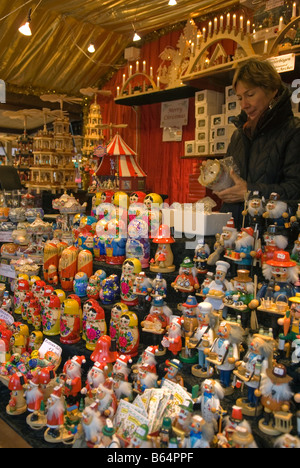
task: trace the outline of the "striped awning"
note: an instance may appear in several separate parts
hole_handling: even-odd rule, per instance
[[[119,177],[146,177],[146,175],[137,162],[134,156],[121,155],[120,157],[119,155]]]
[[[125,142],[121,137],[119,134],[116,134],[112,140],[107,146],[106,150],[107,154],[112,155],[136,155],[136,154]]]

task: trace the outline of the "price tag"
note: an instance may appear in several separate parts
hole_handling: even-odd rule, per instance
[[[0,231],[0,242],[12,242],[12,232],[14,231]]]
[[[15,268],[10,265],[5,264],[1,263],[0,266],[0,275],[10,278],[14,279],[16,277]]]
[[[49,351],[51,351],[53,352],[60,357],[62,352],[62,348],[60,346],[46,338],[39,349],[39,354],[41,358],[44,358],[45,354]]]

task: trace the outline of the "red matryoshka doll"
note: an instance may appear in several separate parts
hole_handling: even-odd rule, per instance
[[[35,297],[33,292],[31,291],[27,291],[25,297],[25,298],[21,306],[21,311],[22,319],[25,321],[29,320],[28,319],[28,311],[31,299],[32,299]]]
[[[31,290],[36,298],[41,301],[41,300],[43,297],[44,293],[44,289],[46,286],[46,282],[43,280],[37,280],[36,282],[32,284],[31,289]]]
[[[68,291],[73,291],[73,281],[75,276],[77,272],[77,268],[78,248],[72,245],[64,249],[62,253],[61,257],[59,261],[59,274],[61,286],[63,290]]]
[[[42,289],[44,289],[43,296],[41,296],[40,301],[40,302],[42,309],[45,305],[45,301],[46,302],[48,297],[55,292],[53,286],[49,285],[47,285]]]
[[[85,249],[79,251],[78,255],[77,268],[77,272],[85,272],[88,278],[93,274],[93,255],[89,250]]]
[[[122,268],[122,272],[120,280],[120,291],[121,301],[128,305],[128,306],[137,305],[139,301],[139,297],[134,293],[134,287],[136,276],[141,272],[142,268],[140,260],[133,258],[127,258],[123,263]]]
[[[86,324],[88,311],[92,308],[94,308],[95,309],[99,303],[97,303],[99,302],[95,299],[92,298],[87,300],[83,303],[82,312],[82,339],[85,340],[86,340]]]
[[[61,307],[60,328],[60,341],[65,344],[72,344],[76,343],[81,340],[80,331],[80,311],[78,302],[74,299],[67,298],[63,303]]]
[[[90,358],[93,362],[97,362],[107,366],[107,373],[110,374],[112,370],[113,366],[119,355],[116,349],[116,345],[115,340],[112,340],[110,336],[104,335],[99,338],[96,345],[95,350],[91,354]]]
[[[47,241],[44,246],[43,261],[43,275],[44,279],[46,282],[50,282],[49,279],[49,272],[50,266],[52,267],[50,272],[51,279],[54,275],[53,274],[55,271],[57,277],[59,259],[58,254],[58,250],[57,243],[56,243],[52,241]]]
[[[13,334],[10,341],[11,349],[12,354],[19,354],[21,355],[27,351],[27,346],[26,348],[27,342],[27,341],[24,335],[19,332],[15,332],[17,333],[13,333]]]
[[[117,348],[120,354],[129,355],[132,357],[136,356],[138,354],[139,340],[140,340],[138,326],[138,316],[133,312],[129,311],[121,314],[120,321],[120,326],[118,335],[117,340]]]
[[[97,299],[100,297],[99,296],[101,285],[99,276],[95,275],[91,275],[89,278],[87,287],[86,292],[86,296],[91,299]]]
[[[105,316],[104,309],[97,302],[97,307],[92,307],[87,311],[86,327],[85,331],[86,335],[86,348],[90,350],[94,350],[97,342],[99,338],[107,333],[107,328],[105,320]]]
[[[10,344],[10,340],[8,340],[3,337],[0,338],[0,364],[4,364],[5,363],[10,359],[11,355],[10,350],[11,346]],[[1,336],[1,332],[0,335]]]
[[[123,191],[116,191],[113,195],[112,199],[112,203],[116,209],[116,219],[117,217],[120,221],[121,220],[127,224],[127,219],[129,204],[130,204],[129,197],[127,193]]]
[[[117,339],[119,331],[120,323],[120,318],[122,314],[128,312],[128,308],[127,305],[121,302],[118,302],[112,307],[111,312],[111,316],[109,326],[109,334],[112,339]]]
[[[53,292],[47,299],[44,307],[42,310],[42,328],[44,335],[49,336],[54,336],[60,334],[60,323],[61,307],[61,303],[60,299],[57,294]]]
[[[145,211],[144,198],[145,200],[146,194],[146,193],[138,191],[130,194],[129,198],[129,202],[128,215],[129,222],[136,218],[140,218]]]
[[[40,305],[36,299],[34,297],[32,300],[31,298],[29,309],[30,318],[30,322],[33,326],[35,330],[40,330],[41,326],[42,319],[41,314],[41,309]]]
[[[22,279],[17,279],[15,286],[14,293],[14,310],[15,314],[21,315],[22,311],[21,308],[26,296],[26,292],[30,291],[30,284],[28,280],[24,279],[20,278]]]

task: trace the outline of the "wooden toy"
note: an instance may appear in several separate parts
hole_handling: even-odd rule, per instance
[[[164,273],[168,272],[172,272],[175,270],[175,266],[173,263],[174,256],[172,251],[171,244],[175,242],[174,238],[170,234],[170,227],[167,225],[160,225],[157,234],[152,241],[154,244],[158,244],[154,258],[150,262],[150,270],[156,272]]]
[[[129,306],[133,306],[138,304],[138,296],[134,293],[133,288],[134,290],[134,284],[136,276],[141,272],[142,268],[140,260],[133,258],[127,258],[123,263],[122,268],[122,272],[120,280],[120,289],[121,301]]]
[[[85,331],[86,339],[86,348],[90,350],[94,350],[97,342],[100,336],[106,335],[107,331],[107,326],[106,326],[104,309],[98,303],[93,307],[89,308],[86,315]]]
[[[80,311],[78,302],[74,299],[67,298],[61,305],[60,328],[60,342],[67,344],[72,344],[76,343],[80,341],[81,337],[80,333],[81,325]]]

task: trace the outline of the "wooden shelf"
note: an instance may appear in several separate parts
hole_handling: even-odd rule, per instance
[[[192,97],[194,96],[196,91],[199,91],[195,87],[186,85],[180,87],[167,89],[159,91],[151,91],[138,93],[125,96],[119,97],[115,99],[115,103],[128,106],[138,106],[157,103],[164,102]]]
[[[225,152],[224,154],[213,154],[199,155],[195,155],[181,156],[182,159],[194,159],[192,158],[201,159],[218,158],[223,158],[225,156]]]

